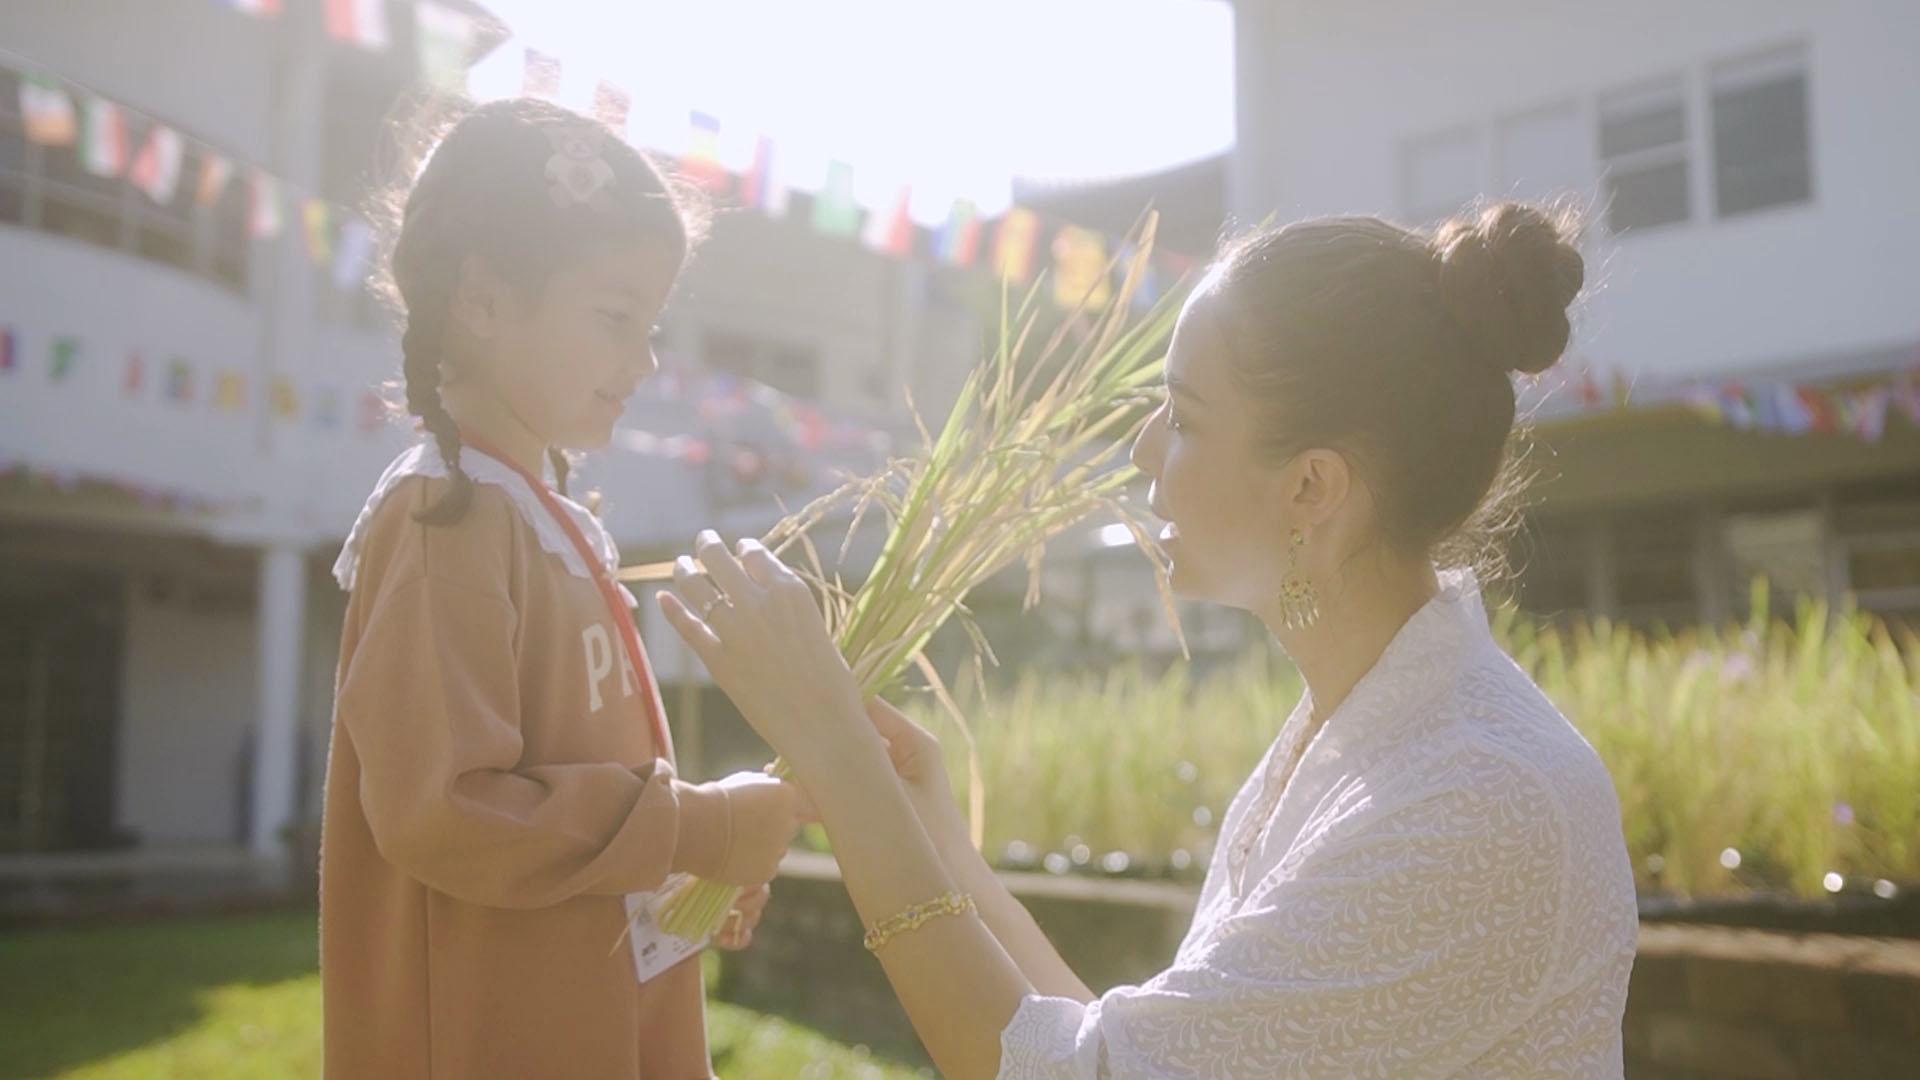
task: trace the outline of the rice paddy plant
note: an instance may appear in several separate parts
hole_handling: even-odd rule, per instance
[[[1637,878],[1644,889],[1686,896],[1730,895],[1762,890],[1800,895],[1920,884],[1920,641],[1865,614],[1806,599],[1785,619],[1767,611],[1764,589],[1756,589],[1751,618],[1722,627],[1647,632],[1599,619],[1556,628],[1503,608],[1494,615],[1495,634],[1596,749],[1613,777]],[[965,699],[985,787],[985,850],[994,857],[1053,856],[1049,869],[1072,869],[1079,846],[1094,870],[1107,852],[1125,852],[1132,869],[1199,866],[1226,803],[1276,734],[1301,690],[1298,674],[1269,650],[1256,650],[1239,662],[1198,680],[1179,662],[1155,674],[1135,662],[1102,673],[1013,672],[982,701]],[[920,702],[916,715],[938,733],[954,730],[941,710]],[[965,764],[955,759],[957,790]]]

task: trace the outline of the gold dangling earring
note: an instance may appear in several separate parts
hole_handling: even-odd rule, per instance
[[[1302,629],[1312,626],[1320,617],[1319,600],[1315,588],[1300,571],[1298,566],[1300,553],[1306,542],[1306,534],[1296,527],[1291,531],[1286,570],[1281,586],[1281,614],[1284,625],[1290,629]]]

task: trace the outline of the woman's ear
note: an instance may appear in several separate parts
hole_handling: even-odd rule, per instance
[[[1281,471],[1282,488],[1280,504],[1286,507],[1286,518],[1300,527],[1314,527],[1325,523],[1341,509],[1352,492],[1353,478],[1350,466],[1344,455],[1328,448],[1313,448],[1297,454]]]

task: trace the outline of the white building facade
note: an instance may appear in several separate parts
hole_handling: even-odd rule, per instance
[[[1522,603],[1673,623],[1738,615],[1749,576],[1763,573],[1784,589],[1854,597],[1864,607],[1910,617],[1920,611],[1920,425],[1911,386],[1920,366],[1920,222],[1912,196],[1920,159],[1919,6],[1902,0],[1709,0],[1584,4],[1555,0],[1488,0],[1444,5],[1395,0],[1323,5],[1290,0],[1236,2],[1238,143],[1229,170],[1229,207],[1239,223],[1359,211],[1419,224],[1450,215],[1479,197],[1572,198],[1587,210],[1588,289],[1560,385],[1537,407],[1546,474],[1522,563]]]

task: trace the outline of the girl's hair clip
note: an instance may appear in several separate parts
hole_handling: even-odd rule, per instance
[[[556,206],[562,209],[576,205],[582,205],[608,213],[617,209],[610,192],[616,181],[615,172],[602,155],[601,147],[604,134],[585,124],[550,127],[547,133],[554,151],[546,163],[546,177],[549,182],[549,194]]]

